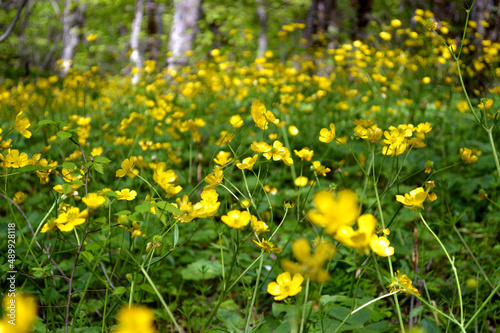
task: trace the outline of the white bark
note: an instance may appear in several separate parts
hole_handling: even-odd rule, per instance
[[[140,81],[141,73],[143,66],[143,60],[142,56],[140,52],[139,43],[139,37],[143,16],[144,0],[136,0],[135,5],[135,12],[134,19],[132,25],[130,40],[130,46],[132,50],[130,56],[131,64],[140,70],[137,73],[133,74],[132,83],[135,85]]]
[[[171,53],[170,57],[167,60],[168,68],[171,69],[188,64],[188,57],[185,55],[186,51],[192,50],[195,38],[198,31],[197,23],[199,19],[201,10],[201,0],[174,0],[174,16],[168,44],[168,49]]]
[[[71,10],[72,0],[67,0],[64,12],[63,21],[63,44],[61,58],[62,62],[61,67],[61,75],[63,76],[67,75],[71,67],[76,47],[79,43],[82,35],[81,30],[84,25],[84,17],[83,13],[86,7],[77,2],[75,5],[73,10]]]
[[[257,57],[262,57],[264,56],[266,51],[267,51],[267,13],[265,7],[265,0],[256,0],[257,6],[258,4],[257,9],[256,9],[260,24],[261,29],[260,30],[258,38],[258,44]]]

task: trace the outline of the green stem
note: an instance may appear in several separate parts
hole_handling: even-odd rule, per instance
[[[496,150],[493,137],[492,131],[493,127],[486,130],[488,134],[489,140],[491,146],[494,159],[498,175],[500,181],[500,165],[498,156]]]
[[[496,287],[490,294],[488,297],[477,310],[474,314],[469,320],[468,322],[464,327],[463,331],[465,332],[469,325],[473,323],[473,322],[476,318],[481,312],[484,307],[489,303],[492,298],[500,289],[500,282]]]
[[[260,262],[259,267],[257,273],[256,281],[254,290],[249,308],[247,310],[246,320],[245,327],[245,333],[247,333],[249,329],[249,326],[253,308],[255,302],[256,296],[259,290],[260,281],[260,277],[262,269],[264,256],[262,254],[260,257]]]
[[[461,325],[463,325],[464,321],[464,316],[463,305],[462,294],[459,280],[457,271],[453,261],[448,252],[437,235],[436,235],[427,223],[421,213],[419,211],[419,215],[425,226],[438,242],[443,250],[451,265],[455,278],[457,286],[457,290],[459,298]]]
[[[383,295],[377,298],[372,300],[357,308],[350,313],[348,317],[352,316],[352,315],[366,307],[373,303],[374,303],[384,298],[388,297],[392,295],[397,294],[397,291],[394,291],[394,292]]]
[[[299,333],[302,333],[304,328],[305,318],[306,308],[308,299],[309,287],[310,283],[310,279],[308,277],[306,280],[306,288],[305,293],[302,310],[302,315],[301,320]]]

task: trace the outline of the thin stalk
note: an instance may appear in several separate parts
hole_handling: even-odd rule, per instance
[[[245,333],[247,333],[249,329],[249,326],[252,312],[256,297],[257,294],[259,290],[260,281],[260,277],[262,269],[264,256],[262,255],[261,254],[260,259],[259,268],[258,268],[255,286],[250,305],[247,311],[246,321],[245,326]]]
[[[491,146],[494,159],[498,175],[500,181],[500,165],[498,156],[496,150],[493,137],[492,132],[493,127],[486,130],[488,134],[489,140]]]
[[[496,287],[490,294],[488,297],[477,310],[474,314],[469,320],[467,324],[465,325],[463,330],[465,331],[474,321],[484,308],[490,301],[496,293],[497,292],[500,290],[500,282]]]
[[[462,295],[460,284],[457,271],[453,261],[448,252],[437,235],[436,235],[427,223],[421,213],[419,211],[419,215],[425,226],[438,242],[443,250],[451,265],[455,277],[459,299],[460,311],[461,325],[463,325],[465,319],[464,318],[463,304]]]
[[[306,280],[306,288],[305,293],[302,310],[302,315],[301,320],[299,333],[302,333],[304,328],[305,318],[306,308],[308,299],[309,287],[310,283],[310,279],[308,277]]]

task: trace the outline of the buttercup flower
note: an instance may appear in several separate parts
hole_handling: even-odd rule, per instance
[[[331,192],[322,191],[318,192],[314,195],[313,202],[315,209],[309,211],[307,216],[310,221],[319,226],[325,228],[326,233],[331,234],[336,233],[339,227],[343,225],[353,225],[355,222],[359,212],[359,208],[356,194],[350,190],[341,190],[336,197]]]
[[[252,170],[254,165],[256,162],[258,158],[258,155],[256,154],[252,157],[248,157],[244,159],[243,160],[241,163],[236,163],[237,168],[241,169],[245,169]]]
[[[130,174],[132,173],[134,168],[134,164],[132,161],[132,159],[125,159],[121,164],[121,169],[117,170],[115,176],[118,177],[123,177],[128,174]]]
[[[419,290],[412,286],[412,281],[404,274],[400,274],[399,270],[398,270],[394,278],[392,278],[391,283],[388,287],[390,292],[396,292],[413,293],[419,296],[420,296]]]
[[[17,114],[15,122],[15,129],[19,131],[20,134],[27,138],[30,138],[32,134],[31,132],[27,130],[31,125],[28,118],[24,117],[23,116],[24,112],[22,111]]]
[[[390,242],[386,237],[382,236],[378,236],[374,234],[373,234],[370,239],[369,244],[371,250],[378,255],[384,257],[392,256],[394,253],[394,248],[390,246]]]
[[[264,239],[262,239],[261,242],[255,241],[257,240],[252,240],[254,244],[261,248],[264,252],[268,253],[272,252],[277,254],[282,252],[282,249],[274,246],[275,245],[270,242],[269,242]]]
[[[131,201],[135,199],[137,195],[137,192],[134,190],[131,191],[130,189],[126,188],[120,191],[115,191],[116,194],[118,194],[117,200],[124,200]]]
[[[332,122],[329,126],[330,126],[330,132],[328,129],[324,128],[323,127],[320,131],[320,134],[319,141],[326,143],[329,143],[334,140],[336,135],[335,130],[335,126]]]
[[[478,158],[476,155],[472,155],[472,150],[468,148],[460,148],[460,153],[461,159],[467,164],[477,163]]]
[[[228,152],[220,151],[219,152],[214,160],[214,162],[221,166],[223,166],[232,161],[234,159],[230,157],[232,153]]]
[[[221,216],[221,220],[227,225],[231,228],[236,229],[241,229],[243,228],[250,223],[251,217],[250,213],[247,211],[232,210],[227,213],[227,215],[225,215]]]
[[[0,322],[0,332],[5,333],[27,333],[32,332],[32,327],[37,318],[38,305],[34,298],[28,295],[17,292],[15,296],[11,297],[6,292],[2,302],[4,310],[4,316]],[[9,308],[11,304],[15,304],[15,314],[14,326],[10,321],[12,320],[10,316],[7,316],[10,312]]]
[[[152,311],[146,308],[141,306],[133,305],[133,306],[122,308],[119,312],[117,317],[118,321],[118,330],[116,330],[116,333],[152,333],[156,332],[154,325],[154,315]]]
[[[80,212],[80,209],[77,207],[71,207],[66,210],[66,212],[60,214],[55,221],[58,229],[64,232],[68,232],[73,230],[75,226],[81,225],[81,224],[85,223],[85,218],[89,215],[87,210]]]
[[[371,214],[366,214],[359,217],[358,222],[358,230],[353,230],[352,226],[346,225],[341,225],[335,234],[334,238],[338,241],[346,245],[347,245],[367,254],[370,242],[371,237],[375,229],[377,221],[375,217]]]
[[[396,200],[411,209],[416,210],[420,208],[423,208],[423,202],[427,199],[428,193],[429,192],[425,191],[422,187],[420,187],[413,190],[409,193],[405,193],[403,197],[403,195],[396,195]]]
[[[265,222],[261,221],[259,221],[257,217],[252,215],[251,225],[254,230],[257,234],[261,234],[261,233],[269,231],[269,227],[268,226]]]
[[[82,201],[87,205],[90,210],[94,210],[101,206],[101,205],[105,203],[106,199],[102,196],[99,195],[95,193],[89,193],[84,197],[83,196]]]
[[[301,292],[302,288],[302,284],[304,280],[303,276],[298,273],[294,274],[292,279],[290,272],[284,272],[277,277],[276,282],[270,282],[268,285],[267,290],[269,294],[273,295],[275,300],[278,301],[283,300],[288,297],[296,295]]]
[[[223,171],[221,167],[215,165],[214,169],[214,173],[209,175],[205,177],[205,182],[206,182],[210,185],[205,186],[205,189],[212,189],[216,187],[221,184],[222,184],[223,176]]]

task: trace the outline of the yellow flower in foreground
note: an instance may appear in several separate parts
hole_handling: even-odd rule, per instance
[[[149,309],[141,306],[133,305],[133,306],[122,308],[119,312],[117,317],[118,321],[118,330],[114,331],[117,333],[152,333],[156,332],[154,325],[154,316],[153,312]]]
[[[4,166],[7,168],[21,168],[29,164],[29,159],[27,154],[23,152],[20,153],[19,150],[14,149],[9,151],[9,152],[5,157],[4,159],[0,153],[0,157],[4,162]]]
[[[396,200],[401,203],[414,210],[416,210],[419,208],[423,208],[423,203],[426,199],[428,195],[428,192],[426,191],[421,187],[420,187],[413,190],[409,193],[405,193],[403,197],[403,195],[396,195]]]
[[[5,333],[27,333],[32,332],[32,327],[37,318],[37,311],[38,307],[34,298],[24,294],[18,293],[13,297],[9,297],[7,292],[2,303],[4,310],[4,316],[0,324],[0,332]],[[14,317],[14,326],[11,322]],[[12,304],[14,304],[15,308],[12,308]],[[8,315],[13,315],[12,317]]]
[[[287,297],[294,296],[301,292],[302,288],[302,284],[304,280],[303,276],[300,274],[294,274],[292,279],[290,272],[284,272],[277,277],[276,282],[270,282],[268,285],[267,290],[269,294],[273,295],[275,300],[278,301],[286,299]]]
[[[292,243],[292,251],[295,257],[298,261],[298,263],[286,259],[282,261],[282,269],[291,273],[299,273],[310,278],[311,280],[319,282],[319,283],[326,282],[330,277],[328,272],[322,268],[323,264],[334,256],[336,252],[335,247],[328,241],[321,241],[316,247],[314,254],[311,254],[311,247],[309,241],[304,238],[296,240]]]
[[[222,215],[221,219],[224,223],[230,227],[235,229],[239,229],[243,228],[250,223],[251,217],[250,213],[247,211],[232,210],[227,213],[227,215]]]
[[[125,159],[121,164],[121,169],[117,170],[115,176],[120,178],[123,177],[128,174],[133,172],[134,164],[132,160],[133,159]]]
[[[30,138],[32,134],[31,133],[31,132],[27,130],[31,125],[28,118],[24,117],[23,116],[24,112],[22,111],[17,114],[15,122],[15,129],[19,131],[20,134],[27,138]]]
[[[378,236],[374,234],[370,237],[369,245],[372,251],[378,255],[384,257],[392,256],[394,253],[394,248],[390,246],[390,242],[386,237],[382,236]]]
[[[400,274],[399,270],[398,270],[393,279],[392,277],[391,283],[388,287],[390,292],[398,292],[413,293],[419,296],[420,296],[419,290],[412,286],[412,281],[404,274]]]
[[[350,225],[344,225],[340,226],[336,233],[334,237],[337,241],[354,248],[360,251],[365,253],[370,251],[368,249],[371,237],[375,229],[377,221],[375,217],[371,214],[365,214],[360,216],[358,220],[358,229],[354,230]]]
[[[106,199],[102,196],[99,195],[95,193],[89,193],[81,200],[87,205],[90,210],[94,210],[101,206],[101,205],[105,203]]]
[[[319,142],[320,141],[325,143],[329,143],[334,140],[336,135],[335,130],[335,126],[332,122],[329,126],[330,126],[330,131],[326,128],[322,128],[320,132]]]
[[[66,212],[60,214],[55,221],[57,225],[58,229],[64,232],[68,232],[73,230],[75,226],[85,223],[85,218],[89,215],[87,210],[80,212],[80,209],[77,207],[71,207],[66,210]]]
[[[477,163],[478,158],[476,155],[472,155],[472,153],[471,149],[467,148],[460,148],[460,153],[461,159],[467,164]]]
[[[357,198],[355,193],[350,190],[341,190],[336,197],[331,192],[322,191],[318,192],[314,195],[313,202],[315,209],[308,212],[307,216],[310,221],[319,226],[325,228],[326,233],[330,234],[334,234],[341,225],[353,225],[355,222],[358,215],[359,209]]]
[[[219,151],[215,159],[214,158],[214,162],[221,166],[223,166],[232,161],[234,159],[231,157],[231,153],[229,152]]]
[[[130,189],[126,188],[120,191],[115,191],[116,194],[118,194],[117,200],[124,200],[131,201],[135,199],[137,195],[137,192],[134,190],[131,191]]]

